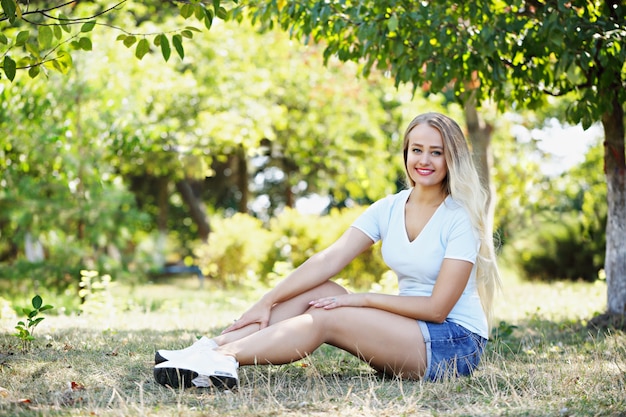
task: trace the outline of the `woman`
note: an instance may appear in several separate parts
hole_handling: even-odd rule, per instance
[[[481,186],[464,136],[457,123],[442,114],[428,113],[415,117],[405,132],[403,150],[406,173],[410,188],[382,199],[371,205],[335,243],[310,258],[265,295],[220,335],[211,339],[204,337],[184,350],[161,350],[156,353],[154,375],[158,383],[173,386],[233,386],[238,384],[237,369],[239,365],[283,364],[302,359],[324,343],[338,347],[358,357],[379,371],[403,378],[437,380],[447,376],[468,375],[477,367],[489,334],[488,320],[493,294],[499,283],[492,238],[486,234],[485,194]],[[382,240],[382,255],[387,264],[398,275],[399,295],[351,293],[330,279],[352,260],[378,240]]]

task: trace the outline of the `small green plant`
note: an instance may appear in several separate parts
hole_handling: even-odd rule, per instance
[[[54,308],[50,305],[43,305],[43,301],[41,296],[35,295],[32,300],[32,311],[29,307],[20,309],[27,317],[26,323],[22,320],[17,323],[15,328],[19,331],[14,335],[22,341],[22,350],[26,351],[30,346],[31,342],[35,339],[34,334],[35,329],[40,322],[45,318],[43,317],[37,317],[41,312]]]

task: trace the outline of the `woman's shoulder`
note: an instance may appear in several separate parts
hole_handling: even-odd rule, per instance
[[[411,190],[409,189],[405,189],[395,193],[386,195],[386,196],[381,198],[372,204],[380,208],[385,208],[390,209],[399,203],[403,205],[405,204],[409,194]]]
[[[446,217],[453,217],[459,219],[470,221],[470,216],[468,211],[465,206],[451,196],[448,196],[444,201],[443,206]]]

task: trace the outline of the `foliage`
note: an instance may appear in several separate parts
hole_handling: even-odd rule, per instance
[[[52,27],[52,39],[37,25],[37,48],[58,42],[60,52],[64,45],[56,32],[78,41],[74,46],[82,49],[90,43],[95,54],[95,29],[117,22],[114,30],[139,22],[145,34],[128,32],[119,37],[119,44],[134,47],[134,54],[146,66],[153,66],[150,38],[161,58],[169,59],[172,44],[181,61],[176,68],[182,72],[203,66],[190,58],[197,47],[194,29],[187,28],[184,19],[195,19],[213,30],[213,17],[242,19],[245,12],[267,27],[279,25],[304,42],[323,41],[327,62],[332,68],[335,55],[341,60],[358,62],[366,76],[376,75],[375,66],[391,75],[397,84],[410,83],[416,91],[432,92],[451,91],[462,101],[471,89],[481,98],[493,97],[500,106],[513,100],[515,105],[534,107],[543,104],[545,95],[565,95],[573,103],[566,117],[587,126],[593,121],[615,118],[610,107],[624,102],[624,9],[618,2],[590,3],[583,2],[505,3],[499,1],[456,4],[413,2],[248,2],[239,9],[230,9],[218,0],[208,6],[196,1],[179,5],[183,20],[165,21],[161,12],[150,17],[154,4],[123,3],[131,12],[124,17],[114,9],[100,10],[86,2],[71,10],[81,34],[63,34],[63,25]],[[288,165],[297,167],[295,177],[286,180],[287,191],[300,190],[302,177],[310,190],[327,189],[343,198],[346,189],[367,199],[387,190],[371,186],[385,183],[375,171],[391,152],[380,143],[378,131],[358,126],[361,110],[353,112],[357,116],[345,143],[321,157],[313,170],[299,172],[329,140],[317,131],[320,119],[312,118],[310,126],[285,126],[285,120],[308,119],[306,90],[298,90],[294,97],[278,95],[280,105],[260,99],[251,105],[244,99],[257,91],[249,88],[233,92],[226,107],[218,103],[200,117],[216,122],[202,129],[195,123],[186,123],[207,99],[232,93],[231,86],[219,76],[238,72],[236,66],[225,71],[205,65],[217,77],[205,76],[201,85],[211,86],[205,92],[188,76],[188,87],[181,92],[168,93],[173,99],[163,107],[153,99],[163,91],[149,90],[129,76],[127,85],[99,84],[94,90],[120,92],[119,96],[138,97],[126,106],[117,98],[107,101],[129,110],[125,118],[111,111],[96,131],[111,131],[103,142],[112,143],[115,153],[109,155],[118,172],[94,172],[93,178],[72,172],[54,184],[60,201],[76,198],[78,207],[88,207],[90,192],[66,192],[75,184],[89,184],[91,179],[107,177],[121,183],[123,176],[142,176],[147,172],[160,179],[166,174],[178,179],[188,172],[204,174],[215,153],[207,157],[208,149],[227,150],[244,143],[249,154],[255,154],[254,146],[267,130],[280,155],[286,150]],[[3,31],[6,41],[5,61],[14,81],[19,81],[10,55],[22,50],[34,49],[34,37],[25,34],[24,11],[12,0],[2,1],[2,8],[11,27]],[[9,157],[10,189],[28,188],[35,196],[45,171],[18,183],[14,181],[39,165],[22,149]],[[42,130],[61,137],[78,132],[85,124],[76,122],[73,129],[65,129],[68,120],[55,120]],[[253,82],[261,99],[277,91],[262,84],[269,74],[280,73],[275,67],[258,73]],[[23,122],[4,126],[37,126],[32,120],[46,119],[37,109],[50,107],[34,105],[20,117]],[[13,235],[17,217],[14,212],[0,223],[3,236],[21,236],[30,231],[26,226]],[[354,149],[358,155],[381,155],[367,167],[356,166],[349,155]],[[273,48],[256,48],[243,55],[271,62],[276,56],[262,53]],[[277,77],[284,85],[294,75],[309,74],[307,67],[294,66],[291,75]],[[67,229],[76,230],[85,225],[94,232],[97,228],[79,216]],[[322,119],[332,120],[332,127],[341,126],[344,120],[331,117],[341,113],[331,109]],[[266,116],[270,123],[250,126],[250,114]],[[41,160],[63,166],[65,161],[46,151]],[[3,148],[7,154],[20,147],[18,138]],[[621,148],[609,143],[607,156],[620,155]],[[180,199],[170,199],[177,214],[184,213]],[[383,114],[373,126],[394,123],[395,117],[386,119]],[[292,140],[295,132],[315,139],[310,142]],[[32,56],[29,69],[41,67],[35,60],[48,52]],[[132,110],[143,102],[151,103],[144,113]],[[73,154],[83,154],[88,144],[83,140]],[[29,215],[19,217],[19,225],[30,225]],[[95,232],[99,245],[111,237]],[[222,49],[232,59],[236,46]],[[337,92],[333,90],[318,103],[322,105]],[[609,165],[608,173],[620,172],[620,166]],[[58,146],[72,146],[71,141],[56,140]],[[138,227],[129,227],[125,236],[133,236]],[[71,51],[72,63],[78,62],[80,54]],[[313,90],[332,83],[324,78]],[[338,163],[323,173],[329,159]],[[7,250],[16,253],[18,244],[13,241]],[[232,118],[234,103],[242,110]],[[31,17],[45,18],[33,8]],[[618,210],[610,218],[625,219]],[[334,177],[345,180],[343,184],[332,184]],[[193,48],[185,52],[181,40]],[[34,149],[38,143],[33,142],[24,149]],[[101,12],[96,20],[92,26],[90,18]],[[127,160],[116,157],[121,154],[132,156]],[[71,94],[76,104],[80,94]],[[306,76],[296,84],[307,84]],[[132,246],[132,238],[121,243]],[[28,207],[22,202],[11,207]],[[275,50],[286,51],[282,43]],[[392,170],[378,170],[388,176]],[[94,210],[93,215],[109,217]],[[113,74],[113,66],[103,66]],[[367,153],[373,144],[376,152]],[[78,111],[72,117],[80,119]],[[45,202],[43,194],[37,200]],[[171,152],[183,148],[185,152]]]
[[[193,1],[176,8],[166,2],[135,2],[123,0],[104,6],[94,2],[81,2],[80,8],[74,2],[62,2],[51,4],[47,2],[31,1],[22,4],[17,0],[3,0],[0,4],[1,8],[0,21],[5,26],[0,35],[0,56],[4,57],[0,64],[6,78],[13,82],[18,70],[25,70],[32,79],[42,74],[47,76],[50,70],[66,74],[74,65],[73,59],[78,52],[95,50],[90,34],[96,29],[106,29],[119,34],[115,40],[127,48],[133,48],[135,57],[140,60],[154,50],[158,51],[167,62],[174,51],[182,61],[185,56],[184,41],[193,38],[194,34],[201,31],[198,27],[182,23],[190,18],[202,28],[210,29],[215,18],[227,19],[229,15],[227,8],[231,2],[227,0],[223,6],[219,0],[208,6],[199,1]],[[162,23],[162,29],[154,31],[132,31],[132,27],[138,26],[144,21],[150,19]],[[163,15],[178,16],[178,26],[168,28],[162,20]],[[121,27],[115,24],[125,14],[135,19],[126,21]]]
[[[208,244],[202,244],[195,248],[194,253],[203,272],[215,282],[230,286],[271,284],[275,280],[280,279],[315,253],[325,248],[337,239],[363,210],[363,206],[350,209],[333,209],[328,215],[318,216],[301,214],[292,209],[287,209],[272,219],[266,228],[260,220],[245,214],[238,213],[229,218],[216,217],[212,220],[216,230],[210,236]],[[336,278],[355,288],[368,288],[380,280],[388,269],[382,259],[378,244],[362,254],[338,274]]]
[[[337,201],[350,197],[367,201],[391,191],[400,166],[397,135],[407,110],[410,95],[395,93],[388,79],[364,81],[355,77],[356,69],[346,66],[323,67],[319,49],[292,44],[287,35],[278,32],[259,35],[252,26],[225,24],[202,40],[191,39],[184,63],[162,64],[160,56],[151,53],[136,61],[120,44],[108,44],[101,32],[92,33],[93,52],[73,54],[73,71],[62,77],[57,75],[29,80],[25,73],[18,73],[13,82],[0,85],[0,130],[0,165],[4,174],[0,187],[3,209],[0,213],[0,257],[5,263],[0,267],[8,289],[23,290],[37,285],[78,291],[79,271],[86,268],[113,275],[117,279],[141,279],[143,271],[154,268],[136,250],[156,226],[166,228],[180,242],[193,242],[197,237],[187,206],[171,185],[183,178],[193,182],[197,195],[209,204],[208,213],[231,207],[221,196],[218,187],[230,186],[234,195],[241,195],[251,181],[247,176],[243,184],[233,184],[232,166],[223,166],[218,174],[215,162],[230,158],[242,145],[254,179],[270,177],[263,171],[280,162],[272,156],[260,169],[260,138],[270,138],[276,151],[295,168],[273,194],[265,188],[253,189],[254,196],[268,193],[272,211],[286,203],[285,193],[292,192],[294,198],[314,192],[335,194]],[[32,263],[20,258],[28,233],[44,245],[46,262]],[[285,63],[277,70],[276,61]],[[395,133],[393,142],[385,139]],[[184,257],[188,248],[179,249]]]
[[[493,1],[442,3],[380,1],[338,2],[312,0],[307,1],[251,2],[252,17],[270,27],[278,25],[298,37],[309,37],[326,45],[325,57],[336,56],[345,61],[364,61],[363,70],[367,75],[374,66],[389,71],[398,84],[411,83],[416,89],[424,87],[436,93],[450,88],[458,98],[467,98],[465,92],[474,90],[478,103],[493,98],[502,109],[513,101],[523,106],[537,107],[544,103],[546,95],[562,95],[573,92],[576,99],[567,115],[569,121],[587,126],[598,120],[611,104],[612,94],[598,97],[595,91],[615,91],[619,102],[624,103],[624,66],[626,51],[621,46],[626,35],[624,8],[616,1],[592,3],[587,1],[530,3],[520,0],[512,2]]]
[[[546,163],[546,156],[539,151],[533,141],[525,141],[515,135],[513,127],[525,129],[524,125],[519,126],[505,124],[495,133],[492,147],[494,160],[492,174],[497,196],[494,217],[494,228],[499,247],[503,247],[515,240],[518,233],[531,227],[532,218],[536,205],[552,194],[546,195],[545,188],[548,181],[542,171],[542,162]]]
[[[32,309],[28,308],[23,308],[22,313],[27,316],[27,321],[25,322],[20,319],[15,328],[19,331],[14,335],[19,338],[22,344],[22,350],[26,352],[33,340],[35,340],[34,332],[36,327],[43,321],[45,317],[36,317],[41,313],[47,310],[54,308],[53,306],[47,304],[43,306],[43,301],[41,296],[35,295],[31,301]]]
[[[91,267],[116,272],[123,271],[132,260],[122,251],[130,244],[133,234],[145,226],[146,215],[138,211],[132,194],[127,191],[119,174],[103,163],[110,147],[110,140],[107,117],[111,112],[89,99],[90,87],[79,72],[67,78],[25,82],[20,77],[12,84],[0,84],[0,129],[7,133],[0,137],[0,166],[3,172],[0,188],[3,209],[0,213],[0,233],[3,241],[8,243],[0,257],[7,261],[5,278],[10,278],[15,291],[24,286],[41,284],[47,288],[65,289],[69,285],[76,287],[80,268]],[[44,246],[46,261],[33,263],[18,257],[27,235],[31,235]],[[91,117],[91,113],[100,115],[101,119]]]
[[[271,221],[270,229],[280,237],[276,242],[274,255],[278,261],[286,262],[296,268],[312,255],[327,247],[340,237],[343,232],[348,229],[353,222],[363,211],[365,207],[355,207],[347,209],[334,209],[324,216],[316,216],[300,214],[295,210],[286,210]],[[367,288],[380,280],[388,269],[381,256],[379,244],[369,248],[337,274],[337,278],[354,288]]]
[[[409,105],[410,97],[395,92],[390,81],[382,77],[367,81],[357,77],[357,68],[353,65],[323,64],[320,47],[293,43],[286,34],[276,31],[259,35],[256,28],[244,23],[238,24],[218,24],[202,43],[198,40],[189,43],[195,46],[189,57],[190,69],[200,82],[194,99],[205,104],[197,112],[195,130],[202,127],[206,135],[198,139],[198,143],[211,148],[214,161],[220,162],[235,154],[240,146],[247,159],[250,188],[250,209],[265,220],[284,206],[293,206],[296,198],[313,193],[328,195],[339,201],[347,199],[375,199],[392,190],[393,182],[401,170],[400,158],[392,159],[400,151],[397,134],[404,122],[402,105]],[[236,182],[237,170],[229,159],[226,164],[215,164],[210,187],[203,196],[219,208],[225,199],[216,196],[215,187],[229,185],[232,190],[228,195],[245,194],[246,190]],[[268,199],[267,207],[253,200],[261,196]]]
[[[272,245],[271,233],[264,229],[261,221],[251,216],[237,212],[234,216],[227,218],[215,217],[212,221],[216,230],[210,236],[207,244],[201,244],[194,251],[204,275],[228,286],[233,285],[251,285],[258,280],[260,267]]]
[[[608,211],[606,201],[607,188],[602,173],[602,144],[598,143],[589,150],[583,163],[563,173],[557,177],[544,179],[541,187],[538,183],[528,182],[528,177],[534,170],[530,169],[519,173],[519,177],[511,180],[524,182],[526,193],[512,193],[507,196],[505,203],[508,207],[518,198],[529,199],[519,207],[526,207],[520,214],[520,219],[508,225],[508,230],[513,230],[513,237],[508,239],[504,251],[506,262],[517,265],[523,274],[528,278],[549,281],[562,279],[594,281],[598,278],[605,261],[606,242],[605,231]],[[504,193],[510,192],[505,188]]]
[[[514,242],[510,243],[508,256],[510,261],[518,263],[525,276],[531,279],[550,281],[561,279],[595,281],[603,267],[605,246],[603,229],[585,230],[585,221],[577,214],[564,213],[533,222],[533,227],[525,233],[519,233]],[[600,226],[607,220],[603,222],[599,221]]]
[[[115,284],[112,280],[111,276],[107,274],[100,276],[99,272],[94,270],[80,270],[81,279],[79,284],[80,290],[77,292],[82,302],[80,310],[86,314],[96,315],[100,316],[105,315],[114,315],[116,308],[111,291],[111,287]]]

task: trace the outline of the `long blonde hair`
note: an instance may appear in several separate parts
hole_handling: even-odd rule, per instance
[[[411,178],[407,169],[407,159],[409,142],[408,138],[409,134],[414,127],[421,124],[426,124],[438,130],[441,135],[443,142],[444,156],[446,161],[448,172],[442,183],[443,191],[466,209],[469,215],[473,226],[479,235],[480,247],[476,262],[476,275],[477,285],[483,309],[490,323],[492,319],[492,307],[494,295],[501,285],[499,272],[496,260],[493,237],[490,233],[487,205],[487,193],[481,183],[476,169],[474,165],[466,139],[460,127],[454,120],[440,113],[431,112],[419,115],[412,120],[405,131],[403,146],[404,164],[407,180],[410,186],[415,186],[415,182]]]

